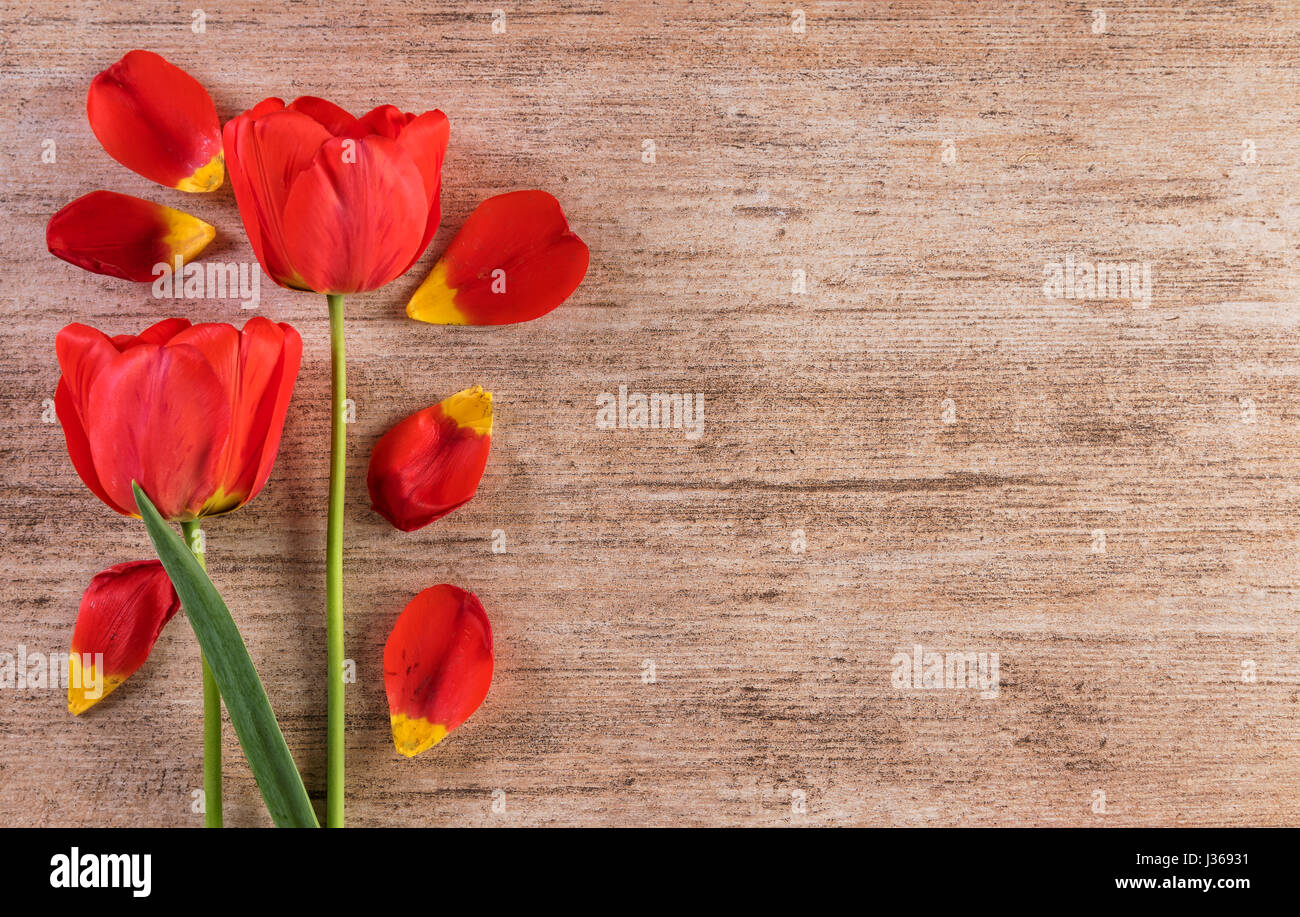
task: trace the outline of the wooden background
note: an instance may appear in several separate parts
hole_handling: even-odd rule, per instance
[[[158,51],[203,81],[226,119],[268,95],[320,94],[358,112],[387,101],[416,112],[440,106],[452,119],[442,230],[412,275],[348,303],[351,428],[346,566],[348,650],[359,676],[348,697],[351,825],[1283,825],[1300,815],[1297,423],[1300,419],[1297,340],[1300,9],[1291,3],[1109,4],[1098,35],[1091,3],[805,3],[806,33],[792,32],[791,3],[508,4],[504,35],[491,31],[493,3],[205,3],[206,32],[191,31],[193,5],[4,0],[0,42],[0,301],[5,385],[0,403],[0,652],[66,650],[81,590],[103,566],[150,555],[143,527],[99,505],[73,473],[59,426],[41,419],[57,380],[54,334],[71,320],[131,332],[169,314],[243,323],[237,300],[158,301],[145,286],[84,273],[45,253],[44,224],[69,199],[102,186],[184,207],[219,227],[211,258],[252,261],[228,185],[207,198],[161,189],[108,159],[86,125],[83,100],[91,77],[135,46]],[[307,351],[271,485],[252,505],[208,525],[209,566],[241,625],[313,797],[324,788],[324,530],[328,439],[326,302],[264,282],[260,313],[300,328]],[[180,617],[128,685],[79,720],[67,714],[61,692],[0,690],[0,825],[200,825],[190,794],[201,783],[198,651]],[[585,284],[563,308],[531,325],[446,330],[407,321],[403,303],[475,204],[490,194],[526,186],[553,191],[593,253]],[[498,665],[489,699],[444,745],[408,761],[390,747],[381,650],[396,615],[417,590],[446,580],[477,592],[493,620]],[[489,468],[475,501],[420,533],[399,534],[368,509],[363,475],[374,440],[399,418],[475,382],[496,393],[497,422]],[[1153,264],[1152,305],[1046,298],[1043,266],[1070,255]],[[890,657],[914,647],[999,653],[1001,695],[894,689]],[[705,395],[705,434],[597,429],[596,397],[618,388]],[[268,823],[235,741],[227,729],[227,824]],[[791,293],[793,271],[806,271],[807,294]]]

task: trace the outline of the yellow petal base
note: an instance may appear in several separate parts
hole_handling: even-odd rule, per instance
[[[97,681],[96,672],[93,664],[82,669],[81,654],[74,652],[69,654],[68,703],[68,710],[75,715],[79,715],[102,700],[126,680],[120,676],[104,676],[97,695],[93,696],[88,684]]]
[[[191,175],[181,180],[175,187],[183,192],[200,193],[209,192],[215,190],[221,186],[224,180],[224,159],[222,154],[218,153],[206,164],[197,170]]]
[[[481,386],[475,385],[443,400],[440,404],[444,415],[455,422],[461,428],[467,428],[481,435],[491,435],[493,419],[492,410],[492,394],[484,390]]]
[[[448,734],[446,728],[441,724],[432,723],[422,718],[411,718],[402,713],[389,716],[396,750],[405,757],[412,757],[437,744]]]
[[[162,206],[162,215],[167,227],[164,243],[170,251],[172,259],[178,254],[188,263],[200,254],[215,237],[215,228],[207,223],[181,211]]]
[[[408,316],[413,319],[428,323],[450,325],[465,325],[469,323],[465,315],[458,310],[454,303],[455,290],[446,283],[447,269],[443,261],[439,261],[411,298],[406,309]]]

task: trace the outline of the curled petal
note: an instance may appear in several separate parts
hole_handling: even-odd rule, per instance
[[[60,380],[56,390],[55,403],[56,413],[63,429],[69,455],[75,469],[85,485],[108,506],[123,515],[132,515],[133,510],[117,503],[109,497],[99,480],[94,464],[87,432],[66,380]]]
[[[61,381],[71,402],[75,407],[82,426],[86,424],[88,413],[88,401],[92,383],[102,369],[118,356],[119,348],[102,332],[92,327],[79,323],[72,323],[62,329],[56,337],[56,355],[62,375]]]
[[[191,326],[191,322],[184,318],[175,317],[164,319],[147,328],[134,338],[132,343],[165,344],[180,333]],[[124,349],[120,345],[118,349]]]
[[[402,531],[414,531],[446,515],[474,497],[488,458],[492,426],[492,395],[476,385],[405,418],[380,437],[372,453],[367,479],[373,509]]]
[[[450,136],[449,120],[441,110],[435,110],[411,119],[397,138],[398,145],[409,155],[420,171],[423,178],[428,208],[428,216],[423,239],[412,263],[422,255],[438,228],[441,216],[440,195],[441,170]]]
[[[589,249],[570,229],[557,200],[545,191],[529,190],[499,195],[484,201],[471,215],[407,305],[407,314],[413,319],[438,324],[499,325],[533,320],[556,308],[573,293],[585,275],[589,261]]]
[[[378,106],[359,118],[348,129],[345,135],[358,138],[370,135],[379,135],[395,140],[415,116],[404,112],[390,104]]]
[[[493,650],[490,624],[480,602],[474,594],[445,583],[422,591],[404,609],[385,644],[384,675],[395,748],[409,758],[436,744],[463,722],[479,707],[489,690],[493,668]]]
[[[287,107],[292,110],[302,112],[315,120],[334,136],[344,136],[358,120],[344,109],[336,104],[317,97],[304,96],[296,99]]]
[[[151,51],[133,50],[93,79],[87,98],[87,112],[91,128],[109,155],[126,167],[158,183],[187,192],[208,192],[220,187],[224,176],[220,127],[215,107],[207,91],[192,76]]]
[[[128,195],[99,189],[69,203],[51,218],[47,227],[47,248],[55,256],[89,271],[139,282],[147,282],[156,278],[155,264],[172,264],[178,254],[187,262],[197,257],[215,236],[215,228],[184,212]]]
[[[164,626],[180,607],[179,600],[160,562],[152,560],[118,564],[96,575],[83,595],[73,635],[69,659],[68,708],[74,714],[81,714],[109,694],[144,663]]]

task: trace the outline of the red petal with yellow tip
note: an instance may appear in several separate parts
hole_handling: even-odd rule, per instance
[[[118,564],[96,575],[83,595],[73,635],[69,660],[68,707],[73,714],[80,714],[107,696],[144,663],[164,626],[180,607],[179,600],[160,562],[152,560]]]
[[[442,584],[422,591],[405,607],[386,643],[384,657],[385,684],[396,751],[410,758],[439,742],[477,710],[489,690],[493,669],[492,633],[485,611],[475,595],[452,585]]]
[[[589,248],[571,231],[557,200],[546,192],[529,189],[488,198],[474,211],[408,304],[407,313],[413,319],[438,324],[499,325],[532,320],[553,310],[571,295],[585,276],[589,261]]]
[[[372,452],[367,481],[373,509],[403,531],[414,531],[446,515],[469,500],[477,490],[489,454],[492,424],[492,395],[476,385],[405,418],[383,435]]]
[[[172,266],[178,254],[187,262],[197,257],[216,235],[212,226],[181,211],[128,195],[99,190],[74,200],[53,216],[47,227],[47,247],[52,254],[85,270],[139,282],[149,282],[159,276],[154,265],[165,264]]]
[[[189,192],[208,192],[221,186],[224,176],[220,127],[215,107],[207,91],[192,76],[153,52],[134,50],[94,78],[87,96],[87,112],[92,130],[110,156],[131,170],[161,184]]]

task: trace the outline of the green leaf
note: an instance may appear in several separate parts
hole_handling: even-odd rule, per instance
[[[157,553],[178,594],[202,650],[214,674],[234,728],[273,821],[279,827],[318,827],[316,816],[256,670],[229,611],[208,576],[178,534],[163,519],[145,493],[133,482],[135,499]]]

